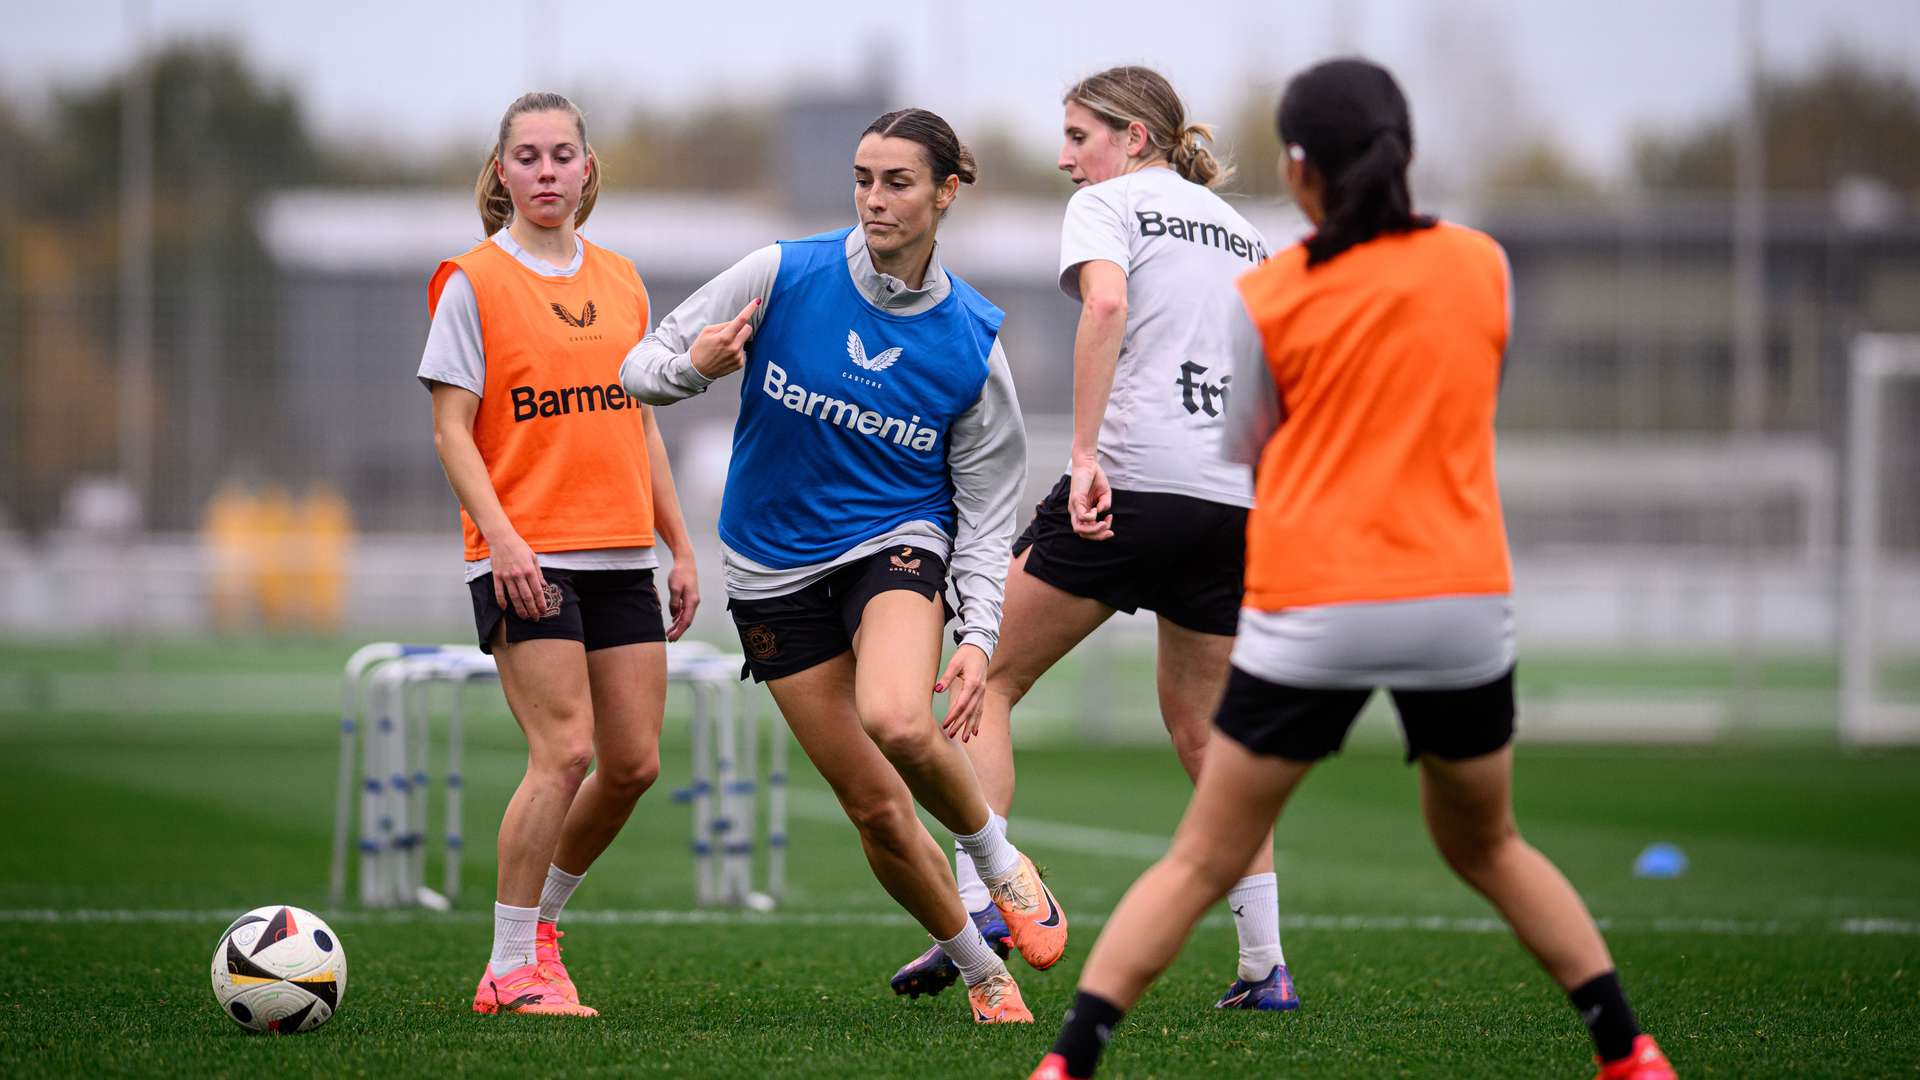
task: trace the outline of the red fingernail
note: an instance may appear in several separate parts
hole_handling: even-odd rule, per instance
[[[944,683],[936,683],[934,688],[936,692],[942,692],[944,689]]]

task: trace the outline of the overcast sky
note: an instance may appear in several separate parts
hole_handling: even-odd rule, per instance
[[[1741,71],[1734,0],[1159,0],[1096,0],[1075,4],[1030,0],[894,0],[888,3],[821,3],[808,0],[726,0],[725,4],[475,0],[463,3],[351,0],[306,4],[202,0],[72,0],[36,6],[4,0],[6,33],[0,36],[0,88],[30,102],[54,85],[97,77],[123,63],[138,39],[133,11],[146,10],[149,37],[220,34],[235,38],[258,69],[296,85],[319,128],[336,137],[371,130],[385,142],[486,143],[507,101],[535,86],[566,91],[605,123],[636,103],[666,109],[716,98],[748,103],[795,88],[865,82],[876,64],[890,64],[903,100],[945,113],[960,130],[999,122],[1042,155],[1053,151],[1061,89],[1078,76],[1117,62],[1148,62],[1169,75],[1198,119],[1221,118],[1251,92],[1273,97],[1289,72],[1334,52],[1360,52],[1399,73],[1413,100],[1416,129],[1427,150],[1459,165],[1521,133],[1546,133],[1588,168],[1617,174],[1635,128],[1671,128],[1726,107]],[[1769,65],[1800,70],[1837,45],[1920,80],[1920,0],[1759,0],[1764,51]]]

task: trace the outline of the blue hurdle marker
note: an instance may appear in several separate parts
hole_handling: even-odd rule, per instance
[[[758,733],[760,709],[747,709],[737,684],[741,657],[708,654],[689,657],[683,665],[670,663],[670,678],[687,683],[691,691],[690,741],[692,766],[688,785],[672,793],[675,800],[691,806],[690,850],[695,862],[696,901],[703,906],[731,906],[770,911],[784,894],[784,849],[787,805],[783,783],[788,744],[784,725],[776,720],[769,730],[769,772],[781,773],[780,786],[770,784],[767,812],[767,873],[765,890],[754,889],[752,856],[757,849]]]
[[[344,903],[354,790],[359,788],[359,898],[366,907],[424,906],[444,910],[458,896],[464,844],[461,834],[465,690],[470,681],[498,679],[492,658],[467,645],[413,645],[389,642],[366,645],[354,653],[344,669],[339,771],[329,893],[333,905]],[[696,893],[701,904],[771,909],[785,890],[787,732],[777,720],[771,729],[766,892],[752,889],[759,710],[744,718],[737,683],[741,660],[695,642],[668,646],[668,681],[689,686],[693,705],[693,783],[672,796],[693,806]],[[432,686],[449,685],[443,841],[443,889],[435,891],[424,884],[428,848]],[[362,753],[356,770],[355,741]]]

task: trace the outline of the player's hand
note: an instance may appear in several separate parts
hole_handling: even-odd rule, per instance
[[[547,610],[545,579],[533,551],[517,533],[509,533],[503,537],[487,539],[490,553],[495,600],[503,608],[509,608],[523,619],[536,621],[551,613]]]
[[[666,635],[669,642],[678,641],[690,626],[700,603],[696,566],[690,552],[685,557],[675,556],[668,578],[669,603],[668,610],[671,622]]]
[[[949,708],[942,728],[948,737],[967,741],[978,731],[984,700],[985,676],[988,665],[987,654],[976,645],[963,644],[956,649],[940,681],[935,684],[934,691],[949,693]]]
[[[1070,522],[1076,534],[1085,539],[1099,541],[1113,537],[1111,508],[1112,494],[1103,470],[1096,460],[1083,460],[1076,459],[1071,466],[1068,511]]]
[[[707,326],[697,336],[690,350],[690,359],[695,369],[703,376],[711,380],[730,374],[744,366],[746,345],[754,331],[749,319],[762,301],[756,297],[733,319],[724,323]]]

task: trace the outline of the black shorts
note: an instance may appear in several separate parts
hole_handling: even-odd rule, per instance
[[[1373,691],[1369,689],[1324,689],[1299,687],[1268,682],[1234,667],[1214,726],[1254,753],[1312,763],[1340,750],[1347,734]],[[1499,750],[1510,742],[1514,733],[1513,669],[1481,686],[1446,690],[1391,690],[1405,739],[1408,763],[1427,753],[1447,761],[1467,760]]]
[[[650,569],[604,570],[572,570],[542,567],[550,613],[538,620],[524,620],[509,606],[503,609],[495,600],[493,574],[487,573],[469,583],[481,649],[491,654],[494,631],[504,618],[506,642],[512,643],[532,639],[562,639],[582,642],[588,651],[639,643],[664,641],[666,636],[659,599]]]
[[[929,599],[941,597],[945,619],[951,619],[954,611],[943,600],[947,569],[945,561],[919,548],[899,545],[838,567],[825,577],[793,593],[765,599],[731,599],[728,604],[747,658],[742,672],[760,683],[796,674],[849,651],[868,602],[883,592],[906,589]]]
[[[1036,508],[1035,517],[1013,545],[1014,556],[1028,550],[1025,572],[1056,588],[1129,613],[1145,607],[1179,626],[1201,633],[1234,636],[1243,593],[1247,509],[1188,496],[1155,492],[1112,491],[1112,538],[1100,541],[1086,540],[1074,532],[1068,516],[1069,477],[1063,477]]]

